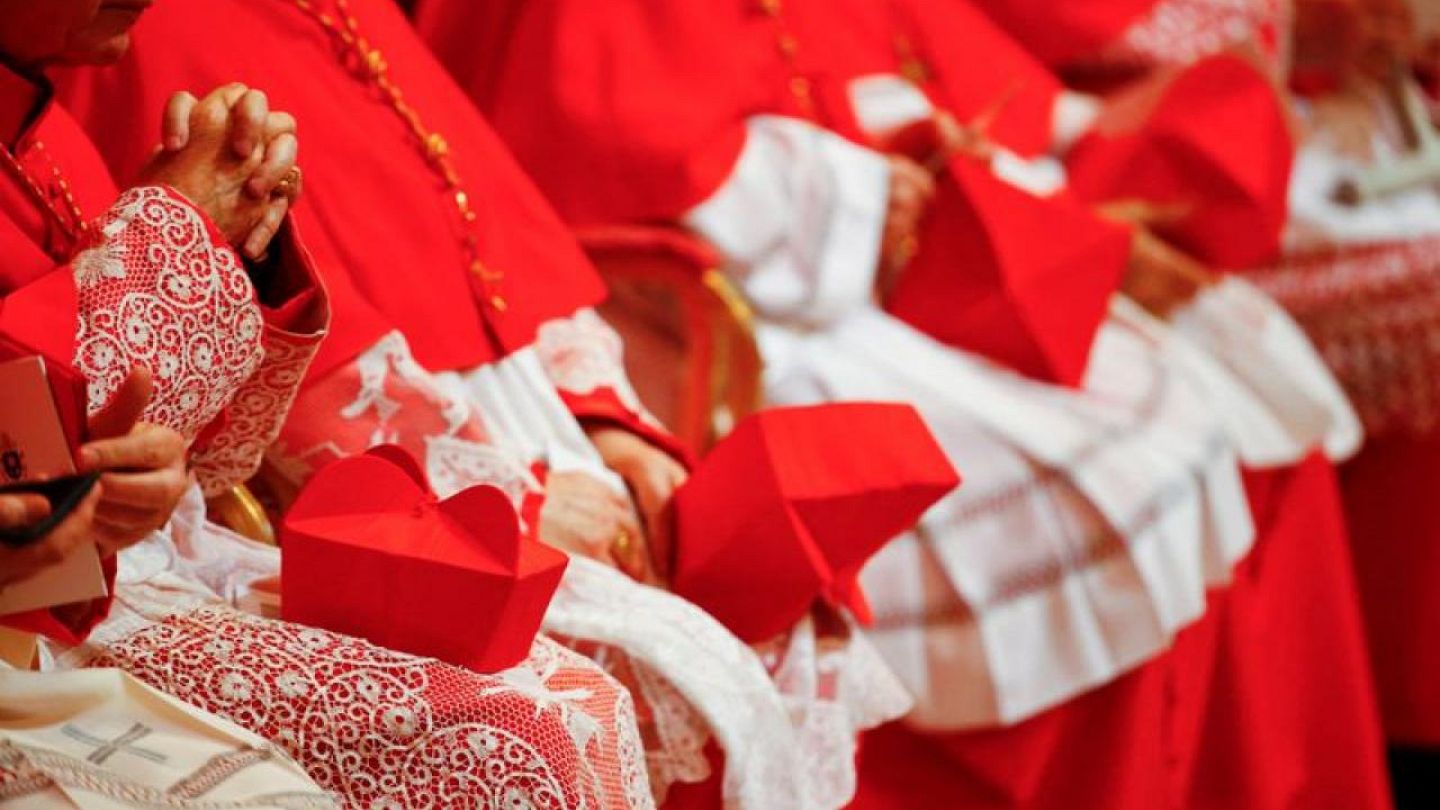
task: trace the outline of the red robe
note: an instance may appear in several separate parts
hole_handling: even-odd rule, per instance
[[[184,88],[200,94],[223,82],[240,81],[267,91],[272,107],[299,117],[307,193],[295,217],[325,276],[334,311],[332,330],[310,375],[315,379],[358,354],[391,328],[404,331],[420,363],[435,371],[468,368],[492,361],[533,342],[539,324],[600,301],[605,289],[590,265],[463,95],[437,66],[391,2],[356,2],[369,41],[386,60],[390,78],[436,140],[427,147],[376,89],[375,79],[358,60],[340,55],[337,37],[288,1],[233,3],[226,6],[227,37],[207,48],[171,47],[171,43],[213,39],[215,19],[209,14],[185,13],[183,0],[165,0],[149,11],[134,30],[132,51],[112,70],[80,72],[64,79],[62,93],[120,178],[132,177],[155,143],[148,126],[114,126],[109,113],[139,122],[157,121],[170,93]],[[444,149],[476,215],[464,225],[454,195],[426,154],[429,147]],[[474,239],[490,282],[472,270],[466,240]],[[344,126],[305,125],[334,115],[344,109]],[[323,12],[340,16],[332,0],[314,4]],[[418,279],[413,268],[428,270]]]
[[[0,171],[0,332],[66,366],[74,358],[77,297],[73,275],[66,263],[79,246],[78,232],[67,232],[52,221],[56,212],[74,229],[83,224],[85,217],[105,210],[120,194],[87,138],[64,111],[51,101],[49,90],[0,67],[0,139],[29,177],[40,179],[44,202],[37,199],[35,190],[4,161]],[[110,598],[3,617],[4,625],[68,643],[77,643],[109,613]],[[79,212],[78,216],[59,187],[54,167],[62,169]],[[113,590],[116,567],[113,557],[104,564],[108,584]]]
[[[837,17],[885,18],[886,5],[801,3],[773,4],[718,0],[698,11],[673,4],[612,3],[602,6],[569,0],[476,4],[432,0],[418,4],[418,25],[568,221],[577,226],[653,221],[674,222],[715,193],[731,175],[745,145],[747,120],[765,114],[805,120],[866,147],[883,150],[889,145],[861,128],[849,95],[850,79],[870,73],[899,73],[903,55],[889,45],[877,50],[866,26],[837,23]],[[1074,243],[1103,243],[1084,273],[1055,274],[1040,282],[1015,280],[1011,258],[970,225],[993,216],[974,199],[971,186],[996,183],[987,176],[961,180],[944,172],[937,202],[905,281],[892,303],[894,314],[950,344],[994,358],[1035,377],[1076,385],[1083,373],[1091,341],[1128,257],[1128,234],[1081,211],[1066,221]],[[985,72],[971,71],[959,55],[943,64],[952,81],[942,102],[967,118],[996,105],[1002,111],[994,133],[1023,154],[1039,153],[1048,141],[1049,109],[1059,85],[1015,47],[999,45]],[[1006,74],[1024,77],[1011,103],[1006,103]],[[1073,205],[1072,200],[1033,200],[1032,208]]]

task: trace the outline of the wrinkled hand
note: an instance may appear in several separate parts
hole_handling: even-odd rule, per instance
[[[591,558],[622,571],[638,581],[652,583],[656,581],[638,516],[629,498],[591,476],[581,472],[559,472],[549,475],[544,506],[541,511],[539,533],[543,542],[567,552]]]
[[[1216,276],[1200,262],[1144,229],[1137,229],[1133,244],[1129,268],[1121,284],[1122,291],[1152,314],[1161,318],[1167,318],[1177,309],[1190,301],[1204,289],[1216,282]]]
[[[72,513],[43,538],[24,547],[16,548],[0,545],[0,587],[24,580],[66,559],[72,552],[94,541],[92,533],[96,508],[102,496],[103,485],[97,485],[75,509]],[[48,502],[40,495],[0,495],[0,528],[12,529],[32,525],[46,518],[50,512]]]
[[[136,368],[105,407],[91,417],[89,425],[91,440],[80,448],[80,464],[83,472],[102,472],[99,484],[101,496],[94,509],[93,526],[94,541],[104,556],[108,556],[138,542],[165,525],[190,483],[186,465],[186,443],[181,435],[170,429],[138,421],[152,395],[151,376],[145,368]]]
[[[877,282],[877,291],[883,299],[895,285],[904,269],[918,251],[918,232],[926,211],[936,192],[936,181],[929,171],[908,158],[891,155],[891,182],[886,221],[884,226],[880,267]]]
[[[689,478],[685,467],[667,453],[631,432],[617,427],[601,427],[588,430],[589,437],[607,466],[621,476],[628,485],[645,530],[650,563],[657,576],[662,579],[668,578],[673,557],[673,518],[670,507],[674,492]]]
[[[297,166],[298,144],[295,119],[287,113],[270,111],[266,94],[237,83],[219,87],[201,100],[184,91],[172,97],[163,115],[161,148],[142,173],[142,182],[167,184],[179,190],[210,216],[231,243],[252,259],[261,258],[301,190]]]

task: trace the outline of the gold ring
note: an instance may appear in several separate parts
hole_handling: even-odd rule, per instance
[[[285,197],[293,199],[297,193],[302,176],[301,170],[297,165],[287,170],[277,183],[272,192],[272,197]]]
[[[629,561],[633,547],[633,541],[628,530],[621,529],[616,536],[612,544],[611,549],[618,561],[625,562]]]

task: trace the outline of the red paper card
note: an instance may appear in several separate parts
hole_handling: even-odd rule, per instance
[[[856,580],[862,567],[886,542],[912,526],[929,507],[959,484],[959,476],[914,409],[907,405],[853,403],[768,410],[745,420],[707,457],[675,497],[677,545],[673,585],[675,592],[703,607],[745,641],[760,642],[781,633],[803,617],[817,598],[848,606],[863,618],[869,614]]]
[[[484,673],[512,667],[526,657],[566,565],[566,555],[522,536],[514,506],[499,489],[481,485],[439,502],[427,487],[418,464],[399,448],[385,447],[329,465],[314,476],[286,515],[282,525],[282,610],[284,619],[366,639],[392,649],[435,658]]]

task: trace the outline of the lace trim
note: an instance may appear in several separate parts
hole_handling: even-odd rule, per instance
[[[191,438],[213,419],[262,362],[262,317],[249,280],[235,253],[215,240],[200,212],[167,189],[143,186],[126,192],[94,228],[104,241],[78,255],[73,264],[79,295],[76,365],[89,381],[90,408],[97,409],[108,401],[135,365],[142,364],[154,371],[155,395],[144,416],[148,421],[168,426]]]

